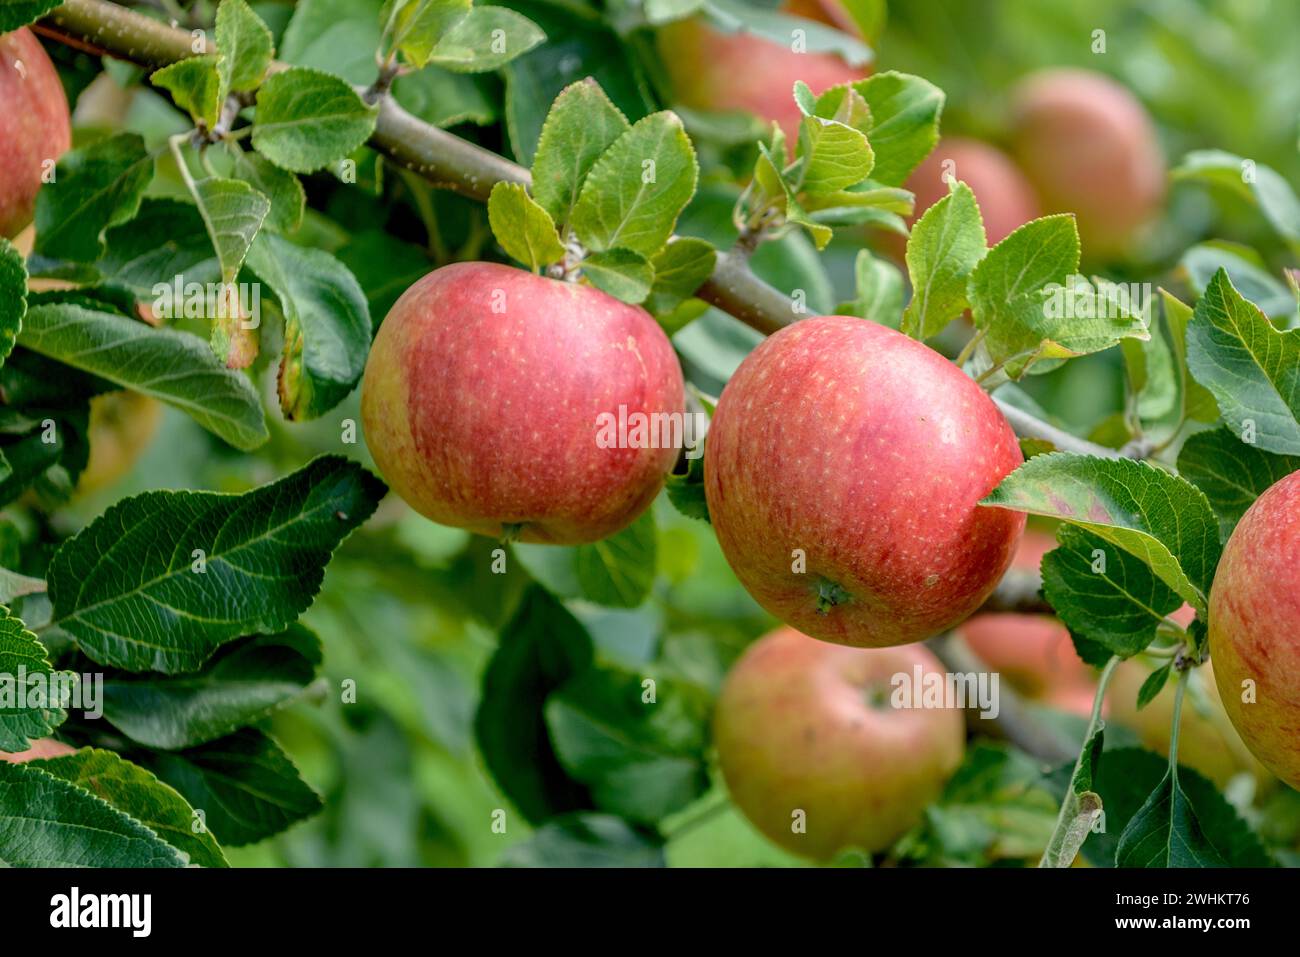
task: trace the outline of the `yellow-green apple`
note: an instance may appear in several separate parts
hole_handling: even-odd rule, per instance
[[[1215,669],[1208,663],[1192,672],[1188,680],[1195,683],[1196,694],[1189,688],[1183,703],[1179,735],[1179,763],[1198,771],[1221,786],[1241,771],[1250,771],[1258,776],[1260,770],[1228,719],[1216,682]],[[1176,689],[1172,678],[1156,697],[1139,711],[1136,706],[1138,691],[1153,668],[1138,659],[1128,659],[1117,667],[1107,694],[1111,720],[1135,731],[1144,747],[1168,756],[1171,738]],[[1208,710],[1203,714],[1197,707],[1197,700]]]
[[[1276,776],[1294,788],[1300,788],[1300,471],[1279,480],[1254,502],[1234,529],[1224,550],[1211,590],[1209,613],[1209,642],[1218,689],[1230,720],[1256,758]]]
[[[964,719],[961,709],[894,707],[896,682],[944,673],[941,663],[921,645],[882,649],[849,648],[817,641],[790,628],[781,628],[752,644],[728,673],[716,704],[713,735],[723,776],[735,804],[760,831],[780,846],[809,858],[824,859],[845,848],[883,851],[915,824],[961,762],[964,750]]]
[[[1138,229],[1157,213],[1165,192],[1166,166],[1154,126],[1144,107],[1128,89],[1103,74],[1081,69],[1054,69],[1033,74],[1020,83],[1013,95],[1013,137],[1018,160],[1048,212],[1075,212],[1086,254],[1122,252]]]
[[[915,193],[915,217],[949,194],[947,178],[951,176],[967,184],[978,201],[989,244],[995,244],[1016,229],[1040,215],[1039,205],[1032,186],[1010,157],[995,147],[978,140],[949,136],[943,140],[916,169],[908,180],[907,187]]]
[[[33,33],[25,28],[0,36],[0,141],[0,223],[0,236],[12,238],[32,221],[36,195],[47,172],[70,145],[70,122],[68,104],[55,67]]]
[[[862,79],[868,71],[848,64],[836,54],[804,51],[744,31],[728,33],[716,29],[699,17],[672,22],[660,30],[656,41],[677,102],[692,109],[711,111],[745,111],[779,124],[789,140],[797,136],[802,115],[792,95],[796,81],[803,81],[817,94],[833,86]]]
[[[978,507],[976,503],[1023,461],[1016,437],[990,397],[954,364],[926,346],[884,326],[853,317],[833,316],[801,320],[769,337],[746,358],[724,388],[705,447],[705,490],[713,527],[726,558],[742,584],[764,608],[804,633],[833,642],[869,648],[923,640],[964,620],[986,599],[1010,564],[1026,521],[1023,513]]]
[[[380,471],[405,502],[434,521],[491,536],[514,535],[524,541],[569,544],[599,540],[627,526],[651,503],[678,454],[660,426],[684,414],[683,375],[668,338],[648,313],[588,286],[555,280],[499,264],[475,262],[443,266],[414,283],[393,306],[375,338],[363,379],[362,413],[366,442]],[[628,423],[615,442],[606,441],[609,416]]]
[[[156,436],[162,417],[162,404],[152,397],[129,391],[104,393],[91,399],[89,426],[90,453],[88,461],[78,480],[77,491],[82,494],[88,494],[114,484],[129,471]]]

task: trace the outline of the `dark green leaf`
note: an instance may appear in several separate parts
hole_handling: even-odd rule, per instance
[[[168,674],[196,670],[220,645],[245,634],[279,632],[311,604],[323,576],[324,566],[341,540],[370,516],[386,489],[376,477],[338,456],[323,456],[282,480],[240,495],[199,492],[149,492],[121,501],[57,549],[47,575],[55,621],[95,661],[132,671],[157,670]]]
[[[1226,427],[1200,432],[1188,438],[1179,453],[1178,468],[1181,475],[1204,492],[1220,523],[1222,538],[1225,542],[1242,516],[1259,495],[1286,476],[1300,470],[1300,456],[1274,454],[1239,441],[1234,432]]]
[[[27,274],[22,255],[8,240],[0,237],[0,364],[4,361],[12,351],[27,310]]]
[[[656,525],[652,509],[648,509],[626,529],[600,541],[575,548],[575,572],[584,597],[600,605],[629,608],[638,606],[648,597],[655,578],[657,553]]]
[[[46,649],[18,618],[12,617],[6,609],[0,609],[4,616],[0,618],[0,751],[19,752],[28,750],[31,740],[48,736],[65,718],[63,709],[68,703],[59,689],[72,687],[61,684],[71,675],[54,673]]]
[[[203,744],[262,720],[294,701],[313,680],[320,660],[319,640],[303,626],[295,624],[279,635],[253,637],[221,649],[200,672],[173,677],[151,674],[136,676],[124,672],[106,675],[103,688],[103,712],[107,720],[137,743],[157,749],[175,750]]]
[[[59,160],[56,174],[59,188],[42,190],[38,193],[35,214],[36,238],[34,250],[39,255],[91,263],[103,253],[103,236],[106,229],[128,221],[135,216],[145,189],[153,175],[153,157],[146,151],[143,139],[136,133],[121,133],[82,148],[70,151]]]
[[[221,849],[213,837],[197,819],[193,810],[179,793],[144,769],[124,760],[112,751],[84,749],[74,754],[41,761],[32,765],[87,791],[146,827],[160,838],[187,856],[189,864],[205,867],[229,867]]]
[[[244,0],[224,0],[217,9],[215,37],[217,48],[221,55],[221,76],[222,100],[230,92],[243,92],[256,89],[261,82],[270,64],[274,50],[273,37],[268,27]]]
[[[507,867],[573,868],[614,867],[664,867],[665,863],[661,844],[635,830],[625,821],[612,815],[590,814],[573,814],[553,819],[539,828],[527,842],[513,846],[504,853],[500,864]]]
[[[18,341],[26,348],[57,361],[166,402],[191,415],[198,423],[240,450],[250,450],[265,442],[268,435],[259,397],[246,376],[221,366],[206,343],[193,335],[168,328],[154,328],[144,323],[73,304],[35,306],[29,312]]]
[[[260,88],[252,138],[255,149],[280,168],[299,173],[313,172],[346,157],[369,138],[375,127],[376,114],[349,85],[331,74],[303,67],[295,67],[271,76]]]
[[[542,714],[543,704],[550,693],[591,664],[592,642],[584,627],[551,595],[535,585],[524,594],[513,618],[501,630],[497,649],[484,675],[482,695],[475,721],[476,737],[484,760],[495,781],[529,822],[537,823],[562,812],[591,807],[586,790],[566,775],[551,746]]]
[[[182,752],[143,752],[131,756],[180,793],[194,809],[202,814],[206,827],[222,845],[241,846],[261,841],[320,811],[321,798],[303,781],[292,761],[272,738],[257,729],[247,728],[225,738]]]
[[[0,865],[19,867],[183,867],[186,862],[180,852],[160,839],[152,830],[81,788],[40,768],[36,763],[14,765],[0,762]]]

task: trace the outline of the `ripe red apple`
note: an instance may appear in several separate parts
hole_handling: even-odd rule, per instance
[[[32,221],[36,195],[41,185],[46,163],[56,160],[70,147],[70,122],[68,104],[55,67],[34,35],[27,28],[0,36],[0,139],[0,221],[0,237],[13,238]]]
[[[917,168],[906,184],[916,197],[914,222],[926,209],[950,193],[946,177],[950,175],[969,185],[979,204],[989,244],[995,244],[1019,227],[1040,216],[1039,203],[1029,182],[1012,160],[999,149],[977,140],[957,137],[944,138]]]
[[[569,544],[599,540],[625,527],[651,503],[679,452],[654,436],[635,443],[638,447],[601,447],[598,434],[601,416],[656,417],[684,413],[683,373],[667,337],[649,314],[595,289],[492,263],[459,263],[436,270],[413,284],[391,309],[374,342],[363,380],[362,411],[366,442],[380,471],[406,503],[436,522],[491,536],[513,533],[525,541]]]
[[[31,760],[35,760],[55,758],[74,753],[76,749],[52,738],[31,741],[31,748],[23,752],[9,753],[0,751],[0,761],[11,763],[24,763]]]
[[[985,600],[1011,562],[1026,519],[1022,513],[977,507],[976,503],[1023,461],[1017,440],[1002,414],[977,384],[935,351],[891,329],[855,317],[831,316],[801,320],[766,339],[745,359],[723,391],[705,446],[705,488],[713,526],[724,553],[741,582],[765,609],[808,635],[848,645],[877,647],[923,640],[965,619]]]
[[[713,28],[699,17],[672,22],[658,32],[657,44],[677,101],[688,108],[707,111],[745,111],[778,123],[790,141],[797,136],[802,115],[792,95],[796,81],[803,80],[815,94],[837,85],[865,78],[867,69],[851,66],[833,53],[796,52],[793,48],[746,32],[726,33]]]
[[[1217,686],[1230,720],[1256,758],[1291,787],[1300,789],[1300,471],[1278,481],[1254,502],[1235,528],[1225,548],[1210,592],[1209,639]]]
[[[1048,212],[1074,212],[1077,219],[1086,254],[1121,252],[1139,228],[1159,210],[1165,191],[1166,167],[1154,126],[1147,112],[1129,90],[1103,74],[1081,69],[1054,69],[1034,74],[1021,82],[1014,94],[1013,136],[1018,160]]]
[[[918,666],[923,674],[944,673],[941,663],[921,645],[880,649],[848,648],[817,641],[784,627],[750,645],[726,678],[716,705],[713,735],[722,772],[734,803],[763,834],[786,849],[814,859],[827,859],[843,848],[883,851],[921,819],[924,807],[935,798],[963,758],[964,720],[961,709],[892,707],[892,679],[898,674],[911,681]]]

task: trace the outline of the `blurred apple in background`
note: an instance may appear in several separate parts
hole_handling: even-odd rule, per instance
[[[916,194],[914,221],[929,207],[949,193],[947,177],[952,176],[968,185],[979,203],[989,245],[994,245],[1018,227],[1040,215],[1040,208],[1032,186],[1012,159],[996,147],[974,139],[958,137],[948,137],[943,139],[913,173],[905,186]]]
[[[802,115],[793,98],[795,81],[804,81],[817,94],[832,86],[864,78],[870,71],[864,66],[852,66],[833,53],[798,52],[790,46],[747,32],[726,33],[708,24],[703,18],[695,17],[668,24],[659,31],[657,41],[677,102],[688,108],[705,111],[745,111],[779,124],[789,140],[797,136]]]
[[[1047,212],[1071,212],[1076,214],[1085,256],[1122,252],[1140,228],[1157,214],[1165,194],[1166,166],[1154,126],[1145,108],[1130,91],[1106,75],[1084,69],[1055,69],[1032,74],[1019,83],[1013,94],[1012,135],[1015,155]]]
[[[728,674],[715,707],[714,738],[722,771],[734,803],[759,830],[778,845],[808,858],[825,859],[846,848],[881,852],[921,820],[925,806],[936,798],[964,755],[965,723],[960,708],[895,708],[891,701],[896,674],[910,681],[917,667],[924,674],[945,672],[940,660],[919,644],[883,649],[850,648],[819,641],[784,627],[751,644]]]

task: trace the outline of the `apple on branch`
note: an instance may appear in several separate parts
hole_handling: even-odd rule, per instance
[[[954,364],[922,344],[883,326],[849,316],[803,319],[768,338],[745,359],[722,392],[705,447],[705,488],[711,519],[724,554],[743,585],[765,609],[805,633],[827,641],[865,647],[896,645],[926,639],[966,619],[987,598],[1011,563],[1026,521],[1024,513],[976,507],[979,501],[1024,460],[1014,433],[991,399]]]
[[[0,161],[0,237],[13,238],[32,221],[37,192],[54,163],[70,146],[70,116],[64,91],[54,66],[34,34],[24,28],[0,37]]]

